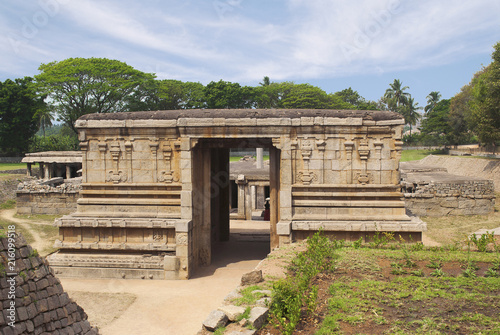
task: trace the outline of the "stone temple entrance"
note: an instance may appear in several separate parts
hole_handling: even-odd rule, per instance
[[[198,246],[194,253],[194,265],[199,266],[205,266],[211,264],[211,251],[213,244],[222,241],[228,241],[230,234],[230,193],[229,160],[231,148],[245,149],[254,148],[268,148],[270,153],[270,208],[271,212],[270,223],[271,249],[279,246],[276,230],[276,226],[278,222],[278,204],[277,200],[279,184],[279,167],[280,151],[272,146],[272,138],[247,138],[225,139],[201,138],[193,149],[193,164],[195,168],[193,172],[193,243]]]
[[[82,189],[76,213],[61,218],[55,222],[59,227],[59,241],[55,244],[61,250],[48,259],[59,276],[71,276],[168,279],[188,279],[195,269],[211,263],[211,247],[215,242],[227,240],[229,236],[229,148],[268,148],[270,153],[271,248],[306,238],[320,229],[333,238],[352,240],[369,240],[376,232],[391,231],[418,242],[426,226],[422,221],[406,216],[400,187],[398,166],[402,143],[401,138],[404,121],[399,114],[381,111],[299,110],[231,110],[227,109],[142,112],[86,115],[76,122],[83,153],[82,168]]]

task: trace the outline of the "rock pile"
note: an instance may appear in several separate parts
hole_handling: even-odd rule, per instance
[[[31,180],[19,183],[17,190],[18,192],[35,193],[78,193],[81,189],[81,178],[79,178],[80,182],[66,182],[56,185],[56,183],[48,183],[41,180]]]
[[[0,334],[6,335],[23,334],[49,334],[93,335],[98,334],[98,329],[92,328],[87,320],[87,316],[81,307],[71,300],[64,291],[58,278],[54,276],[51,269],[46,261],[38,256],[37,252],[28,245],[23,237],[9,230],[7,236],[0,239],[0,306],[4,310],[0,310]],[[0,234],[5,234],[0,229]]]
[[[241,287],[228,294],[224,301],[224,305],[213,311],[209,315],[203,323],[203,329],[197,334],[202,335],[211,334],[219,328],[226,327],[225,334],[232,335],[251,335],[255,334],[257,330],[263,326],[267,320],[269,314],[269,310],[268,306],[270,302],[271,291],[267,290],[253,290],[250,294],[256,297],[260,297],[255,303],[249,306],[243,306],[235,305],[234,302],[243,297],[240,292]],[[242,280],[242,287],[248,285],[253,285],[262,281],[262,271],[258,270],[243,275]]]

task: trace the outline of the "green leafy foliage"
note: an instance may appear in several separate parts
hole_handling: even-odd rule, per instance
[[[469,241],[475,245],[479,252],[486,252],[487,248],[490,243],[495,243],[495,239],[493,233],[486,232],[485,234],[480,234],[479,238],[475,235],[477,234],[473,234],[469,237]]]
[[[221,80],[217,82],[211,81],[204,89],[205,100],[207,108],[214,109],[241,108],[252,108],[254,105],[254,91],[252,87],[245,86],[243,87],[237,83],[232,83]]]
[[[74,130],[74,123],[80,116],[91,113],[105,113],[127,111],[126,98],[133,94],[141,85],[146,87],[146,82],[154,80],[154,75],[141,72],[123,62],[101,58],[70,58],[62,61],[43,64],[39,67],[41,73],[35,76],[39,91],[50,98],[57,113],[58,119]]]
[[[319,273],[333,270],[334,261],[338,257],[335,251],[344,246],[343,241],[331,241],[320,232],[307,240],[307,250],[297,255],[292,261],[289,269],[292,274],[285,279],[281,279],[274,283],[270,310],[272,323],[284,334],[292,334],[301,318],[301,312],[303,307],[307,313],[314,313],[318,294],[318,287],[310,282]]]
[[[38,121],[36,116],[48,108],[42,98],[37,96],[33,81],[31,77],[24,77],[26,78],[13,80],[8,79],[4,82],[0,82],[0,151],[11,153],[23,153],[27,152],[32,137],[38,129]]]
[[[201,108],[205,107],[204,96],[204,87],[201,83],[189,82],[184,82],[177,80],[156,80],[152,81],[146,81],[140,85],[133,95],[127,98],[128,105],[127,108],[130,111],[143,111],[166,110],[173,110],[184,109]]]

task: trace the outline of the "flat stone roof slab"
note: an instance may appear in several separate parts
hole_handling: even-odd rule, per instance
[[[184,118],[208,118],[213,119],[217,118],[226,119],[242,118],[257,119],[264,119],[303,118],[307,117],[314,118],[322,117],[343,119],[348,118],[360,118],[364,120],[381,121],[401,120],[402,116],[397,113],[389,111],[357,110],[312,109],[190,109],[184,110],[141,111],[135,112],[107,113],[98,114],[98,113],[84,115],[78,119],[81,121],[86,120],[178,120]]]

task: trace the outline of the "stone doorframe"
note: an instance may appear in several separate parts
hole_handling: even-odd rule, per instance
[[[211,263],[211,242],[228,238],[229,201],[226,188],[216,179],[228,172],[228,148],[241,146],[270,148],[271,209],[271,248],[306,238],[320,229],[333,238],[352,240],[369,240],[376,232],[389,231],[418,241],[426,227],[422,221],[406,216],[399,183],[399,160],[404,119],[397,113],[381,111],[295,110],[195,110],[92,114],[83,116],[76,122],[83,155],[83,182],[77,212],[56,221],[60,232],[56,246],[62,250],[50,257],[51,264],[61,276],[80,276],[164,279],[188,279],[196,268]]]
[[[276,228],[279,221],[280,204],[278,199],[280,180],[280,171],[279,167],[280,155],[280,150],[273,146],[272,138],[262,138],[256,139],[249,138],[227,139],[201,138],[192,141],[191,158],[192,165],[197,168],[193,170],[191,182],[188,178],[183,178],[183,189],[193,189],[192,195],[186,194],[187,200],[192,199],[191,210],[192,231],[190,235],[193,245],[193,267],[204,266],[211,264],[211,248],[214,243],[220,241],[229,241],[229,226],[230,208],[229,189],[230,185],[229,170],[230,148],[268,148],[270,153],[270,206],[271,204],[270,233],[271,249],[279,247],[279,239]]]

